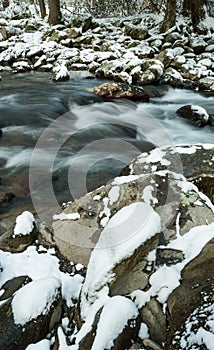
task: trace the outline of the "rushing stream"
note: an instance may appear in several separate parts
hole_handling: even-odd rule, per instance
[[[103,82],[87,75],[83,78],[77,72],[68,82],[56,83],[49,81],[49,74],[44,72],[14,75],[3,72],[0,84],[0,128],[2,132],[0,139],[0,192],[3,197],[7,193],[15,194],[14,200],[5,200],[0,206],[0,219],[5,220],[10,213],[16,214],[25,209],[32,209],[31,198],[32,194],[38,201],[43,202],[54,193],[59,203],[78,197],[106,182],[120,173],[121,169],[140,153],[149,150],[155,145],[190,143],[213,143],[213,127],[207,126],[201,129],[176,116],[175,111],[184,104],[197,104],[207,109],[208,113],[213,113],[214,98],[190,91],[174,89],[167,87],[150,87],[149,90],[156,96],[151,98],[150,103],[140,103],[136,104],[128,101],[113,101],[106,102],[93,94],[92,88]],[[29,190],[29,168],[30,170],[30,184],[31,196]],[[50,195],[50,181],[53,188]]]

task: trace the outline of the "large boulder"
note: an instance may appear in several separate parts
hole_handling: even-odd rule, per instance
[[[182,221],[181,234],[183,234],[193,227],[198,224],[202,225],[213,221],[213,214],[206,200],[194,185],[190,183],[181,175],[176,175],[183,173],[187,178],[196,183],[199,188],[213,200],[213,155],[212,146],[204,147],[200,145],[193,146],[171,147],[160,149],[156,149],[148,153],[144,153],[131,163],[130,167],[124,169],[122,177],[117,178],[107,185],[102,187],[71,203],[64,209],[62,214],[54,215],[53,228],[53,238],[61,253],[69,259],[73,261],[79,261],[87,266],[90,255],[100,235],[101,231],[113,215],[126,205],[139,201],[145,202],[154,207],[161,217],[163,233],[162,237],[167,243],[171,239],[176,237],[176,224],[177,210],[179,209]],[[201,169],[201,160],[203,157],[203,169]]]
[[[166,147],[159,148],[147,153],[146,152],[138,157],[127,167],[122,171],[122,175],[131,175],[146,174],[161,170],[167,170],[182,174],[190,181],[197,185],[200,190],[209,197],[212,202],[214,202],[214,196],[213,179],[214,175],[213,162],[213,153],[214,145],[206,144],[200,145],[189,145]],[[201,165],[201,159],[203,159],[203,168]]]

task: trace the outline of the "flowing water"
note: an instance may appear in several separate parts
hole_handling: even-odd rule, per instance
[[[13,75],[9,73],[3,73],[0,85],[0,128],[2,132],[0,139],[0,199],[7,193],[12,193],[16,196],[11,200],[4,200],[0,207],[0,220],[4,221],[12,214],[16,215],[25,209],[29,209],[35,212],[33,206],[53,207],[56,211],[62,202],[76,198],[97,187],[107,182],[113,177],[120,174],[121,169],[140,153],[151,149],[156,145],[160,146],[187,143],[213,143],[213,127],[207,126],[201,129],[176,116],[176,110],[186,104],[196,104],[205,108],[209,113],[213,113],[214,98],[209,96],[185,90],[174,89],[166,86],[147,88],[153,96],[149,103],[135,103],[123,100],[107,102],[93,94],[92,88],[104,81],[95,79],[88,75],[82,76],[78,73],[74,74],[68,82],[57,83],[49,81],[49,74],[44,72]]]

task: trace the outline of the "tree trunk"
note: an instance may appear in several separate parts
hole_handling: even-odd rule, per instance
[[[206,8],[208,5],[208,1],[206,0],[184,0],[183,5],[183,14],[186,16],[190,16],[194,29],[197,29],[197,27],[201,20],[203,20],[205,17],[206,12]]]
[[[9,5],[9,0],[3,0],[2,3],[4,9],[8,7]]]
[[[168,30],[175,25],[176,21],[176,7],[177,1],[175,0],[167,0],[165,16],[160,28],[161,32],[164,32]]]
[[[48,20],[49,24],[54,25],[59,24],[61,19],[60,4],[60,0],[48,0],[49,6],[49,15]]]
[[[44,0],[39,0],[39,4],[40,8],[41,18],[44,18],[46,15],[46,9],[45,5]]]

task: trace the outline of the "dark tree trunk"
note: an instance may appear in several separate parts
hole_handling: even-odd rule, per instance
[[[190,16],[194,29],[196,29],[201,20],[203,20],[205,17],[206,12],[205,10],[208,5],[208,1],[206,0],[184,0],[183,5],[183,14],[186,16]]]
[[[54,25],[59,24],[61,19],[60,4],[60,0],[48,0],[49,6],[49,16],[48,20],[49,24]]]
[[[44,0],[39,0],[39,4],[40,8],[41,18],[44,18],[46,15],[46,9],[45,5]]]
[[[3,8],[7,8],[9,5],[9,0],[3,0],[2,2]]]
[[[176,21],[176,7],[177,1],[175,0],[167,0],[165,16],[164,15],[164,19],[161,25],[161,32],[164,32],[168,30],[175,25]]]

